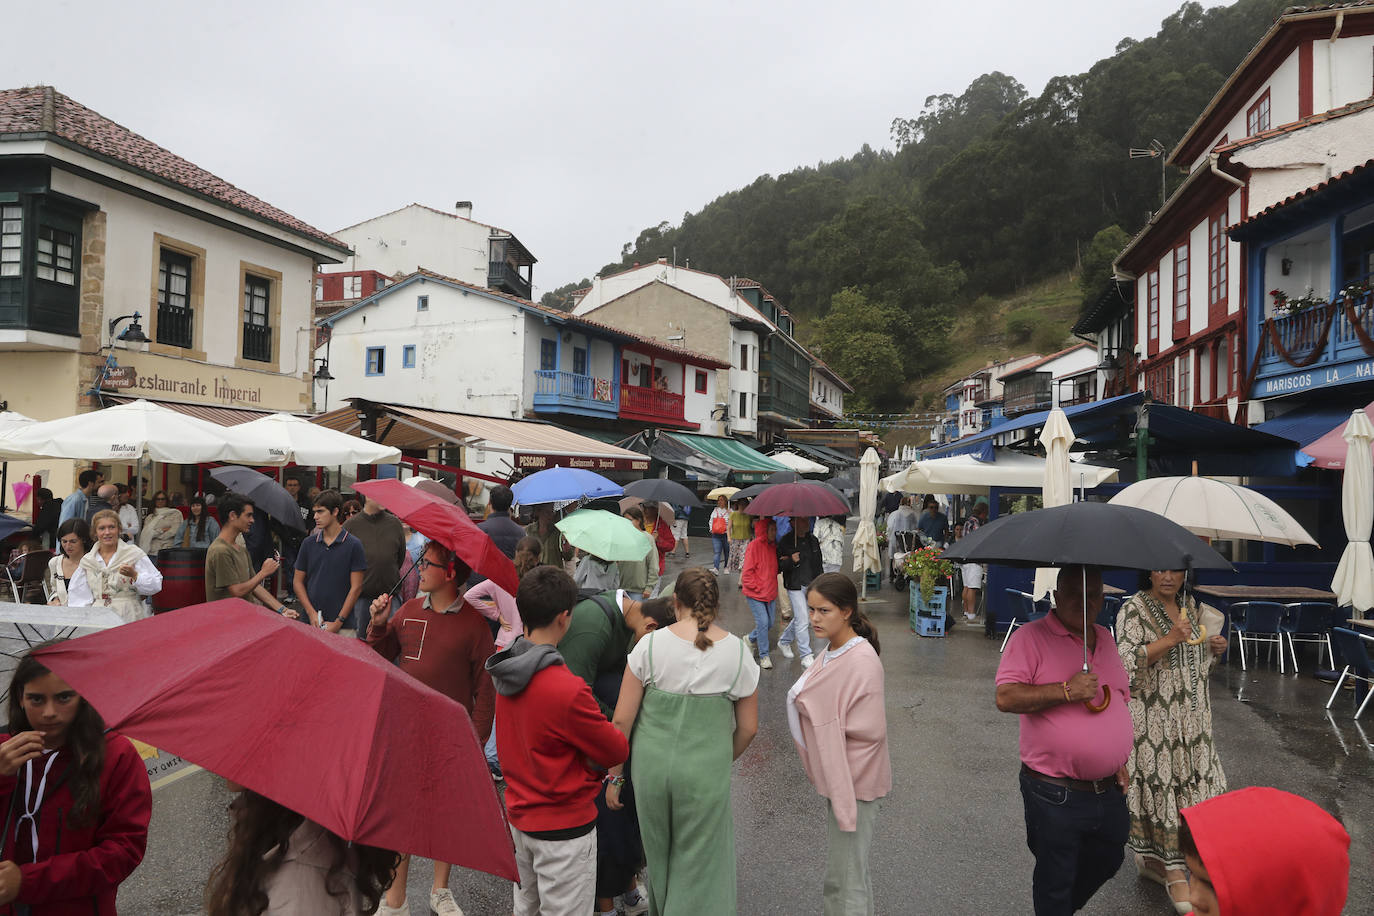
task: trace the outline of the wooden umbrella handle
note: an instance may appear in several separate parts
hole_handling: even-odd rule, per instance
[[[1186,640],[1186,644],[1193,646],[1201,645],[1207,638],[1207,631],[1205,626],[1199,621],[1196,627],[1196,635]],[[1186,607],[1180,606],[1180,615],[1183,620],[1189,620],[1189,615]]]
[[[1091,712],[1095,714],[1103,712],[1110,706],[1111,698],[1110,688],[1106,685],[1102,685],[1103,697],[1100,705],[1096,704],[1091,700],[1087,700],[1083,701],[1083,705]]]

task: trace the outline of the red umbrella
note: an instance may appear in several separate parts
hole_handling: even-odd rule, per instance
[[[513,563],[494,543],[489,536],[475,525],[460,506],[452,505],[435,496],[394,479],[381,479],[355,483],[353,489],[381,504],[416,531],[447,547],[477,573],[493,581],[512,596],[518,591],[519,581]]]
[[[347,840],[444,861],[518,880],[512,843],[475,731],[463,706],[408,676],[364,644],[299,624],[237,598],[180,609],[39,650],[34,654],[89,701],[112,728],[184,758],[298,812]],[[338,703],[332,694],[344,687],[351,701]]]
[[[815,517],[848,514],[850,510],[846,501],[835,491],[821,483],[809,481],[782,483],[769,486],[753,499],[746,509],[747,514],[763,516]]]

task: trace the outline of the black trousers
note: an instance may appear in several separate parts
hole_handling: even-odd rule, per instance
[[[1028,846],[1036,861],[1033,878],[1033,899],[1035,916],[1067,916],[1082,908],[1098,889],[1115,875],[1122,863],[1130,824],[1125,795],[1116,786],[1100,794],[1045,783],[1022,772],[1020,776]]]

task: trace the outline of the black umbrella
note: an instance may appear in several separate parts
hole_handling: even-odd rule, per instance
[[[741,490],[730,497],[731,501],[755,498],[767,489],[772,484],[766,483],[758,483],[747,487]]]
[[[1132,507],[1085,501],[1008,516],[986,524],[944,551],[941,558],[976,563],[992,563],[1023,567],[1039,567],[1075,565],[1133,569],[1204,569],[1233,570],[1232,564],[1197,536],[1161,515]],[[1099,706],[1085,700],[1088,709],[1098,713],[1108,706],[1111,695],[1104,686],[1105,701]],[[1085,568],[1083,594],[1084,633],[1088,629]],[[1088,650],[1085,636],[1083,671],[1089,671]]]
[[[210,476],[232,491],[252,501],[253,505],[284,526],[305,532],[306,528],[296,501],[283,487],[270,477],[251,469],[237,466],[224,466],[210,470]]]
[[[693,507],[702,507],[702,503],[695,493],[681,483],[663,478],[646,478],[626,484],[624,488],[624,495],[638,497],[643,500],[653,502],[666,502],[674,506]]]

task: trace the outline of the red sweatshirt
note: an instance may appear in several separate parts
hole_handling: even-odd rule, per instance
[[[778,574],[779,570],[775,544],[767,539],[768,519],[760,519],[755,522],[755,537],[751,540],[746,549],[741,576],[741,582],[743,593],[746,597],[765,602],[775,600],[778,595]]]
[[[496,734],[503,772],[507,783],[505,798],[510,823],[523,832],[559,831],[591,824],[597,817],[595,800],[601,789],[601,775],[589,768],[588,760],[605,769],[627,760],[629,749],[627,738],[604,717],[589,687],[558,658],[535,672],[524,688],[514,693],[497,694]],[[492,668],[499,667],[504,659],[530,649],[528,641],[520,638],[509,648],[492,659]],[[514,685],[501,690],[518,689],[518,676]]]
[[[21,882],[16,903],[30,905],[32,916],[115,916],[117,888],[139,866],[145,851],[151,811],[151,790],[145,767],[132,743],[114,731],[106,734],[106,753],[100,780],[100,812],[87,823],[76,827],[68,820],[73,804],[67,772],[71,752],[59,751],[48,777],[37,818],[38,846],[36,863],[29,822],[19,823],[25,808],[25,766],[13,777],[0,777],[0,807],[9,826],[0,851],[0,858],[20,864]],[[34,801],[45,758],[34,759],[30,802]],[[12,906],[2,905],[0,915],[13,916]],[[11,736],[3,733],[0,743]]]
[[[369,626],[367,642],[388,660],[396,660],[401,669],[423,683],[460,703],[468,712],[481,743],[485,743],[491,734],[494,703],[494,692],[490,677],[483,666],[496,649],[487,620],[467,602],[451,613],[441,613],[425,606],[427,598],[418,597],[403,604],[389,620],[380,626],[374,623]]]

